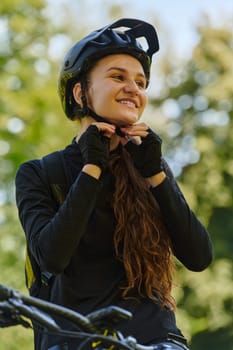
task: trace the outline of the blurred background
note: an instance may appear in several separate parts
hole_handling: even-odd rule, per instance
[[[161,49],[154,57],[149,95],[149,104],[143,118],[163,139],[163,151],[191,207],[209,230],[214,244],[214,262],[206,271],[199,273],[189,272],[177,263],[178,270],[174,292],[178,304],[177,322],[190,342],[192,350],[233,350],[233,235],[233,30],[233,2],[229,0],[175,0],[121,0],[0,0],[0,61],[1,65],[0,96],[0,282],[27,294],[24,282],[24,265],[25,243],[23,232],[18,220],[15,202],[14,178],[19,164],[27,160],[40,157],[48,153],[66,146],[77,132],[77,125],[67,120],[62,111],[57,94],[57,78],[62,59],[67,49],[84,35],[121,17],[136,17],[150,22],[157,28]],[[32,332],[17,326],[7,329],[0,329],[0,350],[33,349]]]

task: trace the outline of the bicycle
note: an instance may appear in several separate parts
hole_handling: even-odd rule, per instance
[[[159,344],[151,345],[145,345],[139,344],[135,338],[131,336],[124,337],[122,333],[118,331],[116,326],[119,321],[124,320],[129,320],[133,317],[132,313],[122,308],[115,306],[109,306],[93,312],[85,316],[68,308],[37,298],[25,295],[9,287],[0,284],[0,328],[8,327],[18,325],[28,328],[33,328],[31,323],[40,325],[48,332],[62,336],[70,337],[79,339],[79,344],[76,350],[81,350],[86,349],[89,345],[89,349],[104,350],[104,349],[113,350],[175,350],[181,349],[188,350],[187,346],[181,343],[180,337],[173,334],[171,338],[168,337],[167,341]],[[77,327],[77,331],[69,331],[61,329],[54,319],[50,314],[62,317],[74,323]],[[47,350],[60,350],[61,346],[53,346]]]

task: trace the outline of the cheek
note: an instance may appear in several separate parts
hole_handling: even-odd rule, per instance
[[[99,89],[101,90],[89,92],[87,95],[87,103],[89,107],[90,108],[98,115],[103,115],[108,114],[109,110],[111,107],[109,104],[110,99],[109,99],[107,95],[103,90],[104,89]]]
[[[107,95],[106,88],[103,84],[103,86],[99,85],[100,86],[96,87],[93,86],[89,88],[86,94],[87,98],[87,99],[89,106],[98,106],[100,103],[101,105],[106,98],[107,100]]]
[[[148,100],[148,97],[146,93],[142,95],[141,100],[142,112],[144,110]]]
[[[138,120],[140,119],[143,113],[146,106],[147,102],[148,99],[146,94],[142,96],[141,101],[141,107],[138,114]]]
[[[98,100],[98,94],[95,93],[94,89],[90,88],[86,91],[86,96],[88,105],[89,107],[93,107],[94,103],[95,105],[95,100]]]

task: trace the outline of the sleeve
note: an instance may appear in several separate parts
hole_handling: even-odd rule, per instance
[[[82,172],[78,176],[72,185],[63,204],[58,208],[54,200],[39,161],[35,160],[21,165],[16,175],[16,201],[18,209],[20,221],[25,232],[29,248],[42,270],[50,272],[54,274],[62,272],[68,264],[80,240],[86,229],[90,217],[95,206],[96,200],[100,191],[101,185],[100,181]]]
[[[193,271],[202,271],[210,264],[213,258],[212,245],[208,232],[189,207],[182,193],[175,180],[170,168],[164,160],[164,169],[167,176],[164,182],[163,182],[158,186],[151,189],[152,193],[159,204],[163,219],[171,238],[174,254],[180,262],[189,269]]]

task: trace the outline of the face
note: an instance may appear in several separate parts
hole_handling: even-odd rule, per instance
[[[126,54],[113,54],[100,59],[91,71],[88,78],[87,97],[87,101],[90,108],[98,115],[106,119],[113,124],[117,126],[124,126],[133,124],[139,120],[144,110],[147,101],[146,90],[147,81],[141,63],[135,58]]]

